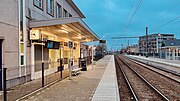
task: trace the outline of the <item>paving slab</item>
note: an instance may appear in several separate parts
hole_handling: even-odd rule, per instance
[[[113,56],[108,64],[106,69],[100,82],[92,99],[92,101],[117,101],[121,100],[119,98],[119,93],[118,89],[117,80],[115,66],[114,58]]]
[[[91,101],[96,90],[102,77],[104,77],[105,73],[103,72],[107,71],[108,65],[109,67],[111,63],[109,62],[113,62],[112,60],[114,59],[113,56],[107,56],[95,63],[93,70],[90,64],[88,67],[88,71],[81,71],[81,73],[80,74],[76,76],[72,76],[71,80],[68,79],[70,78],[66,78],[66,79],[56,83],[56,84],[53,85],[30,96],[22,100],[23,101]],[[103,97],[112,101],[116,101],[113,99],[116,98],[111,96],[116,94],[113,92],[106,95],[100,97]],[[116,88],[110,85],[107,86],[112,89],[116,92],[118,88]],[[113,73],[115,73],[114,69],[113,71],[109,70]],[[108,90],[108,92],[111,92],[113,90]],[[107,90],[104,90],[104,92],[107,92]],[[112,83],[115,87],[116,85]],[[117,74],[112,74],[115,75]],[[112,77],[114,77],[113,75]],[[115,82],[114,80],[113,82]]]

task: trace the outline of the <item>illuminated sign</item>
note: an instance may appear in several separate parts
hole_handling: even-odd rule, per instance
[[[39,30],[30,30],[30,40],[40,40],[41,38],[41,34]]]
[[[51,49],[59,49],[60,45],[60,42],[53,41],[49,40],[47,40],[47,42],[45,44],[46,48]]]

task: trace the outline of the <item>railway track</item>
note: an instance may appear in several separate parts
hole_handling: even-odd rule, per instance
[[[122,59],[116,56],[116,59],[119,69],[122,72],[124,79],[125,77],[126,83],[127,84],[129,89],[133,95],[133,100],[137,101],[140,100],[146,100],[163,101],[169,101],[167,97],[165,96],[153,86],[144,78],[129,65]],[[123,92],[120,92],[120,99],[124,98],[123,97]]]
[[[134,63],[139,65],[150,70],[155,72],[170,79],[178,83],[180,83],[180,75],[177,75],[176,73],[169,71],[165,69],[160,68],[146,64],[143,63],[135,60],[133,59],[134,60],[127,58],[125,59],[128,59],[130,61],[134,62]]]
[[[132,88],[132,87],[127,78],[127,77],[122,69],[123,68],[119,68],[122,67],[120,63],[117,61],[115,61],[116,63],[115,62],[116,66],[116,71],[118,82],[119,88],[120,94],[119,92],[120,96],[120,99],[123,101],[138,101],[138,100],[137,96]]]
[[[131,58],[128,59],[132,61],[133,61],[133,60],[139,63],[137,64],[141,64],[140,63],[145,65],[148,66],[152,67],[165,72],[170,73],[177,76],[180,76],[180,73],[176,71],[164,68],[159,66],[155,66],[147,63],[142,62],[142,61]],[[180,67],[175,67],[173,65],[173,68],[175,68],[175,69]],[[162,64],[161,62],[160,64]],[[171,67],[171,68],[172,68],[172,67]]]
[[[171,74],[171,73],[159,70],[156,68],[155,68],[148,66],[148,67],[144,64],[140,63],[140,64],[136,62],[132,61],[131,60],[126,58],[127,57],[120,56],[120,58],[130,66],[137,72],[146,79],[155,87],[171,101],[180,101],[180,86],[179,79],[180,77],[179,77],[176,75]],[[176,76],[176,78],[175,80],[173,76]]]

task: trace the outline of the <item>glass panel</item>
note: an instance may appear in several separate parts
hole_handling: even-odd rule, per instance
[[[23,42],[23,32],[21,27],[20,34],[20,41]]]
[[[57,64],[56,59],[56,55],[58,54],[54,54],[57,52],[55,50],[51,49],[49,51],[49,61],[50,65],[49,63],[49,68],[55,68],[56,66],[56,62]]]
[[[22,53],[23,55],[24,51],[24,43],[21,43],[20,46],[20,53]]]
[[[54,1],[52,0],[47,0],[47,11],[48,13],[53,15],[53,12],[54,8],[53,10]]]
[[[34,5],[38,6],[38,7],[42,8],[42,0],[34,0]]]
[[[63,11],[63,17],[67,17],[67,12],[64,8]]]
[[[61,10],[62,10],[61,6],[57,3],[56,10],[56,14],[57,18],[61,18],[62,17],[61,14]]]
[[[24,55],[21,55],[21,65],[24,65]]]

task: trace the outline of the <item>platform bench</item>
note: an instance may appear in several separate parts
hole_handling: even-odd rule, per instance
[[[76,77],[78,73],[79,74],[81,70],[82,69],[77,66],[72,66],[72,71],[71,69],[73,75],[74,74]]]

